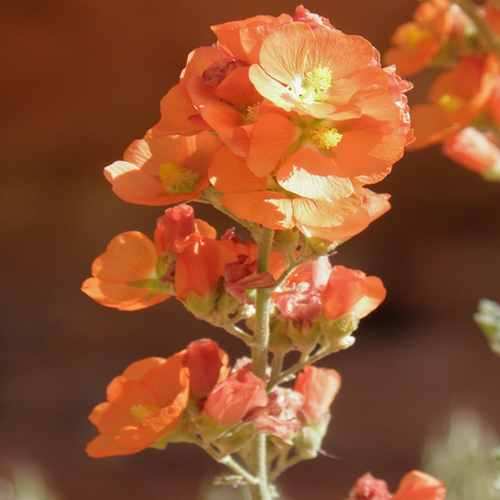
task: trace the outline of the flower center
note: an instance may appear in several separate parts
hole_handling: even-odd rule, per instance
[[[302,75],[297,74],[287,87],[288,92],[290,92],[294,99],[303,103],[310,104],[317,102],[321,102],[325,99],[322,94],[331,88],[332,83],[333,73],[328,67],[318,67]]]
[[[446,113],[450,114],[455,112],[459,110],[464,105],[465,101],[461,98],[455,95],[448,94],[444,94],[438,99],[438,104]]]
[[[419,42],[423,39],[427,37],[432,37],[433,35],[431,31],[421,29],[417,26],[411,26],[404,32],[405,40],[409,48],[415,48]]]
[[[310,88],[316,93],[322,93],[328,90],[331,86],[333,72],[327,67],[318,67],[310,71],[305,74],[304,81],[306,88]]]
[[[198,182],[200,178],[198,174],[184,167],[171,163],[165,163],[160,166],[159,173],[160,179],[167,188],[170,194],[191,193],[195,190]]]
[[[335,127],[320,125],[315,128],[310,130],[310,134],[313,144],[319,148],[328,149],[337,146],[341,140],[343,136],[338,131]]]
[[[259,104],[254,104],[256,105],[251,105],[247,107],[245,120],[245,124],[249,124],[256,123],[260,117]]]
[[[139,423],[143,423],[150,415],[159,411],[158,407],[146,405],[142,404],[131,407],[130,411],[133,418]]]

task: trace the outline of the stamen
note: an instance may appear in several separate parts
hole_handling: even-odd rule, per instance
[[[167,187],[170,194],[191,193],[195,190],[200,178],[198,174],[184,167],[171,163],[165,163],[160,166],[159,173],[160,178],[164,185]]]
[[[438,104],[446,113],[450,114],[455,112],[459,110],[465,104],[465,100],[455,95],[448,94],[444,94],[438,99]]]
[[[260,117],[259,104],[254,104],[256,105],[251,105],[247,107],[246,114],[245,124],[249,124],[256,123]]]
[[[310,71],[305,74],[305,82],[306,86],[311,87],[315,93],[322,93],[326,91],[331,87],[333,74],[331,70],[327,67],[318,67]]]
[[[140,404],[132,407],[130,411],[133,418],[139,423],[143,423],[150,415],[159,411],[159,407],[149,406]]]
[[[313,143],[319,148],[328,149],[337,146],[341,140],[343,136],[338,131],[335,127],[322,126],[318,126],[310,131],[311,138]]]

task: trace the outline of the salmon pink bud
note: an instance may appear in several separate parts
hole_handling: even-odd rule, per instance
[[[157,219],[157,226],[154,235],[155,246],[158,255],[168,252],[173,253],[177,253],[175,244],[175,240],[179,238],[184,238],[195,232],[194,215],[194,211],[192,207],[186,204],[182,204],[166,210],[164,215]]]
[[[330,320],[335,320],[348,314],[352,314],[359,319],[363,318],[375,309],[384,299],[386,295],[386,291],[380,279],[376,277],[368,277],[360,271],[351,270],[341,266],[335,266],[331,273],[327,284],[322,294],[323,310],[324,316]]]
[[[308,364],[298,376],[295,383],[294,390],[300,393],[304,396],[304,401],[302,409],[306,416],[313,421],[317,421],[323,418],[328,411],[340,387],[341,381],[339,373],[332,369],[318,368]]]
[[[407,473],[401,480],[398,488],[391,500],[444,500],[446,495],[446,491],[443,483],[435,478],[425,473],[415,470]]]
[[[218,383],[208,395],[204,406],[204,410],[217,425],[233,425],[240,421],[253,409],[259,407],[265,407],[268,403],[268,399],[265,388],[265,382],[260,379],[247,370],[239,370],[233,374],[222,382]]]
[[[303,398],[302,394],[287,388],[278,388],[269,394],[267,406],[255,409],[246,417],[245,421],[251,421],[255,423],[259,432],[270,434],[280,437],[283,441],[289,444],[293,443],[291,438],[298,433],[301,427],[301,423],[297,415],[303,404]]]
[[[175,275],[175,288],[179,299],[183,300],[187,299],[189,292],[193,292],[203,299],[207,298],[212,292],[219,277],[217,269],[219,258],[219,251],[217,245],[214,240],[200,236],[201,235],[195,233],[190,235],[182,241],[177,240],[176,246],[179,255],[177,261]]]
[[[206,396],[218,382],[226,378],[228,374],[228,355],[223,350],[219,349],[216,343],[209,339],[200,339],[189,344],[187,348],[187,352],[183,360],[183,365],[189,369],[190,385],[190,392],[198,398]]]
[[[349,500],[390,500],[390,496],[386,481],[375,479],[371,474],[367,473],[359,478],[349,493]]]

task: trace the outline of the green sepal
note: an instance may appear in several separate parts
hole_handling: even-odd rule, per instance
[[[161,293],[173,295],[175,294],[175,292],[173,284],[168,282],[163,282],[157,279],[153,278],[143,279],[134,281],[127,284],[127,286],[144,289],[148,289],[156,293],[155,294]]]

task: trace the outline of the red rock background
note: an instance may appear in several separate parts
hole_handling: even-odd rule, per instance
[[[200,336],[211,336],[235,357],[246,353],[232,337],[191,319],[175,299],[138,313],[123,313],[99,306],[79,291],[81,283],[89,274],[91,262],[117,233],[135,229],[151,235],[161,208],[128,205],[113,195],[101,169],[121,156],[126,147],[159,119],[159,100],[177,80],[189,50],[215,41],[209,25],[260,14],[293,13],[297,3],[287,0],[252,1],[198,0],[182,2],[151,0],[18,0],[0,4],[1,98],[0,250],[3,281],[0,342],[0,461],[23,456],[39,462],[65,500],[197,499],[202,479],[221,472],[201,451],[183,443],[169,446],[165,452],[147,450],[134,456],[92,460],[83,451],[96,432],[86,418],[93,406],[104,399],[106,384],[132,361],[151,355],[168,356]],[[333,420],[323,447],[339,459],[323,457],[297,466],[283,475],[279,484],[289,500],[310,497],[317,500],[344,499],[353,481],[367,470],[388,480],[393,490],[406,470],[418,467],[425,434],[457,408],[471,407],[498,428],[500,360],[491,353],[471,317],[481,296],[500,301],[500,185],[488,184],[475,175],[449,162],[435,149],[408,154],[375,190],[392,193],[392,210],[359,236],[342,246],[333,261],[383,278],[389,296],[381,308],[361,324],[355,347],[326,359],[322,365],[336,368],[343,375],[343,386],[333,407]],[[305,7],[324,16],[346,33],[363,35],[383,52],[396,26],[410,19],[416,0],[354,0],[350,2],[312,0]],[[422,99],[430,74],[413,79],[417,87],[411,94],[412,103]],[[228,223],[207,209],[197,211],[223,230]]]

